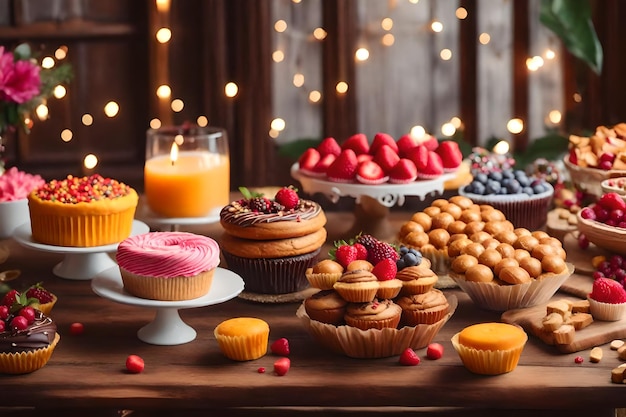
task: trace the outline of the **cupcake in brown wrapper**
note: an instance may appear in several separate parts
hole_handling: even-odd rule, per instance
[[[402,308],[402,317],[404,325],[414,326],[420,324],[433,324],[444,318],[448,312],[449,304],[444,294],[439,289],[432,289],[427,292],[422,294],[417,294],[401,297],[396,300],[397,304]]]
[[[362,330],[390,328],[396,328],[400,322],[402,309],[390,299],[380,300],[376,299],[370,302],[354,304],[348,304],[344,319],[348,325]]]
[[[379,288],[378,278],[369,271],[363,270],[354,270],[343,273],[340,279],[334,284],[334,288],[339,294],[343,298],[347,301],[353,303],[363,303],[373,301]]]
[[[347,303],[335,290],[322,290],[305,299],[304,304],[306,312],[311,319],[324,323],[336,325],[343,323],[346,310]]]
[[[434,287],[438,280],[438,276],[428,267],[423,263],[419,265],[406,267],[397,272],[396,279],[399,279],[402,283],[402,289],[400,293],[402,295],[409,295],[426,293]]]

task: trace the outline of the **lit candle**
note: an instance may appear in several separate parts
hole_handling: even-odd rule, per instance
[[[179,151],[177,144],[173,143],[171,148],[170,155],[159,155],[147,160],[144,169],[144,179],[145,195],[150,209],[158,215],[175,218],[186,217],[204,217],[217,214],[222,207],[228,204],[230,167],[227,155],[202,150],[186,151]]]

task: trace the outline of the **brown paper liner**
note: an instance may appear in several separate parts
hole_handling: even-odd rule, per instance
[[[456,333],[451,340],[453,345],[465,367],[470,371],[477,374],[488,375],[496,375],[511,372],[516,368],[525,345],[527,338],[522,345],[516,348],[508,350],[479,350],[461,345],[458,340],[460,333]]]
[[[374,329],[364,330],[345,325],[336,326],[318,322],[310,319],[305,310],[303,304],[298,308],[296,315],[301,321],[311,337],[321,345],[336,353],[355,358],[380,358],[399,355],[407,348],[420,349],[428,345],[454,313],[458,304],[457,297],[451,294],[448,298],[449,307],[448,312],[443,319],[432,325],[422,324],[415,326],[408,326],[397,328]]]
[[[46,365],[60,339],[60,335],[57,333],[51,344],[47,347],[28,352],[10,353],[4,353],[0,354],[0,373],[9,374],[24,374],[33,372],[41,368]]]
[[[191,277],[150,277],[133,274],[122,268],[120,270],[125,291],[135,296],[147,299],[167,301],[173,301],[188,300],[198,298],[207,294],[210,289],[213,279],[215,269],[210,270]]]

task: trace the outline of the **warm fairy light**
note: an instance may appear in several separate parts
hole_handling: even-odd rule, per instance
[[[462,7],[458,7],[455,12],[455,16],[459,19],[463,20],[463,19],[467,18],[468,14],[467,10],[466,9]]]
[[[381,26],[384,30],[388,31],[392,29],[394,23],[392,19],[387,17],[388,18],[384,18],[381,22]]]
[[[443,31],[443,26],[442,22],[438,21],[433,21],[431,24],[431,30],[436,33],[439,33]]]
[[[61,138],[64,142],[68,142],[72,140],[73,136],[73,132],[69,129],[64,129],[61,133]]]
[[[169,28],[161,28],[157,31],[156,36],[156,38],[158,42],[163,44],[169,42],[172,36],[171,31]]]
[[[479,35],[479,42],[483,45],[487,45],[490,41],[491,38],[489,34],[485,32],[484,32]]]
[[[562,113],[558,110],[553,110],[549,112],[548,117],[549,121],[554,124],[557,124],[561,122],[562,118]]]
[[[320,101],[322,96],[321,97],[321,93],[317,90],[312,90],[309,94],[309,101],[312,103],[316,103]]]
[[[522,119],[518,118],[512,118],[514,119],[510,119],[507,123],[507,129],[510,133],[514,134],[518,134],[522,132],[524,128],[524,123]]]
[[[62,60],[66,58],[68,50],[68,47],[64,45],[61,46],[56,49],[55,54],[55,58],[58,60]]]
[[[544,63],[543,59],[539,56],[535,56],[526,60],[526,65],[529,71],[536,71],[544,65]]]
[[[273,139],[279,138],[280,132],[274,129],[270,129],[268,133],[269,136]]]
[[[206,127],[208,124],[208,118],[205,116],[199,116],[196,121],[197,125],[201,127]]]
[[[163,99],[171,97],[171,88],[167,85],[161,85],[156,89],[156,94],[159,98],[163,98]]]
[[[66,96],[67,91],[65,87],[61,85],[57,85],[53,90],[53,94],[55,98],[60,99]]]
[[[178,112],[182,111],[184,107],[184,103],[183,100],[179,99],[174,99],[171,103],[170,108],[171,106],[172,111],[177,112]]]
[[[460,118],[455,116],[450,119],[450,123],[457,129],[458,129],[462,126],[462,122]]]
[[[300,0],[293,0],[291,1],[295,4],[298,4],[302,1]]]
[[[445,48],[440,51],[440,58],[445,61],[447,61],[451,59],[452,57],[452,51],[449,49]]]
[[[174,142],[177,146],[182,146],[185,140],[183,135],[181,134],[176,134],[174,138]],[[178,149],[175,150],[178,151]]]
[[[278,63],[283,61],[285,56],[283,51],[279,50],[277,50],[272,53],[272,58],[274,62]]]
[[[32,119],[29,117],[25,117],[24,120],[24,124],[30,129],[31,129],[34,123]]]
[[[493,148],[493,152],[500,155],[504,155],[508,153],[510,149],[510,146],[508,142],[504,140],[500,140],[502,141],[497,142],[495,146]]]
[[[93,123],[93,117],[91,114],[85,113],[81,118],[81,122],[86,126],[91,126]]]
[[[236,83],[232,82],[228,82],[225,86],[224,92],[225,91],[226,96],[231,98],[234,97],[238,94],[238,87]]]
[[[53,68],[55,65],[55,60],[51,57],[44,57],[41,62],[41,64],[42,68],[47,69]]]
[[[318,40],[322,40],[326,38],[327,34],[327,32],[322,28],[316,28],[315,30],[314,28],[313,34],[314,38]]]
[[[386,46],[390,46],[394,44],[395,40],[395,36],[390,33],[386,33],[382,38],[382,44]]]
[[[49,110],[46,104],[40,104],[40,105],[36,107],[35,112],[37,116],[40,120],[44,120],[48,118],[49,114]]]
[[[369,50],[365,48],[359,48],[355,53],[355,57],[357,61],[366,61],[369,57]]]
[[[155,0],[156,6],[158,11],[161,12],[168,12],[170,7],[170,0]]]
[[[456,131],[456,129],[454,125],[452,123],[448,122],[446,123],[444,123],[441,128],[441,131],[444,136],[450,137],[454,135]]]
[[[337,93],[341,94],[345,94],[348,90],[348,85],[346,82],[342,81],[341,81],[337,83],[335,88]]]
[[[91,169],[95,168],[98,163],[98,158],[93,154],[89,154],[85,156],[83,163],[86,169]]]
[[[419,139],[423,138],[426,134],[426,131],[424,127],[419,125],[415,125],[417,126],[413,126],[410,130],[410,135],[415,138]]]
[[[118,104],[114,101],[109,101],[104,107],[104,111],[105,115],[111,118],[116,116],[118,114],[119,110],[120,109]]]
[[[409,3],[416,4],[420,1],[418,0],[409,0]]]
[[[545,58],[549,60],[551,60],[555,58],[556,57],[556,53],[555,51],[551,49],[547,49],[545,53]]]
[[[158,129],[160,128],[162,124],[160,120],[157,118],[153,118],[150,122],[149,124],[151,129]]]
[[[293,77],[293,85],[298,88],[303,86],[304,84],[304,74],[300,73],[296,73]]]
[[[287,28],[287,24],[286,21],[281,19],[275,22],[274,27],[275,31],[279,33],[285,32]]]
[[[270,127],[274,130],[279,131],[279,132],[284,130],[286,126],[285,120],[281,118],[274,118],[276,119],[272,120]]]
[[[582,102],[582,95],[579,93],[574,93],[573,96],[573,100],[578,103]]]

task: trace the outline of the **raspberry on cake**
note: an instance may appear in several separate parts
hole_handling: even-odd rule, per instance
[[[116,180],[95,174],[81,178],[70,175],[62,180],[52,180],[31,192],[28,197],[32,236],[35,241],[48,245],[74,247],[92,247],[117,243],[130,236],[138,198],[136,191],[129,186]]]

